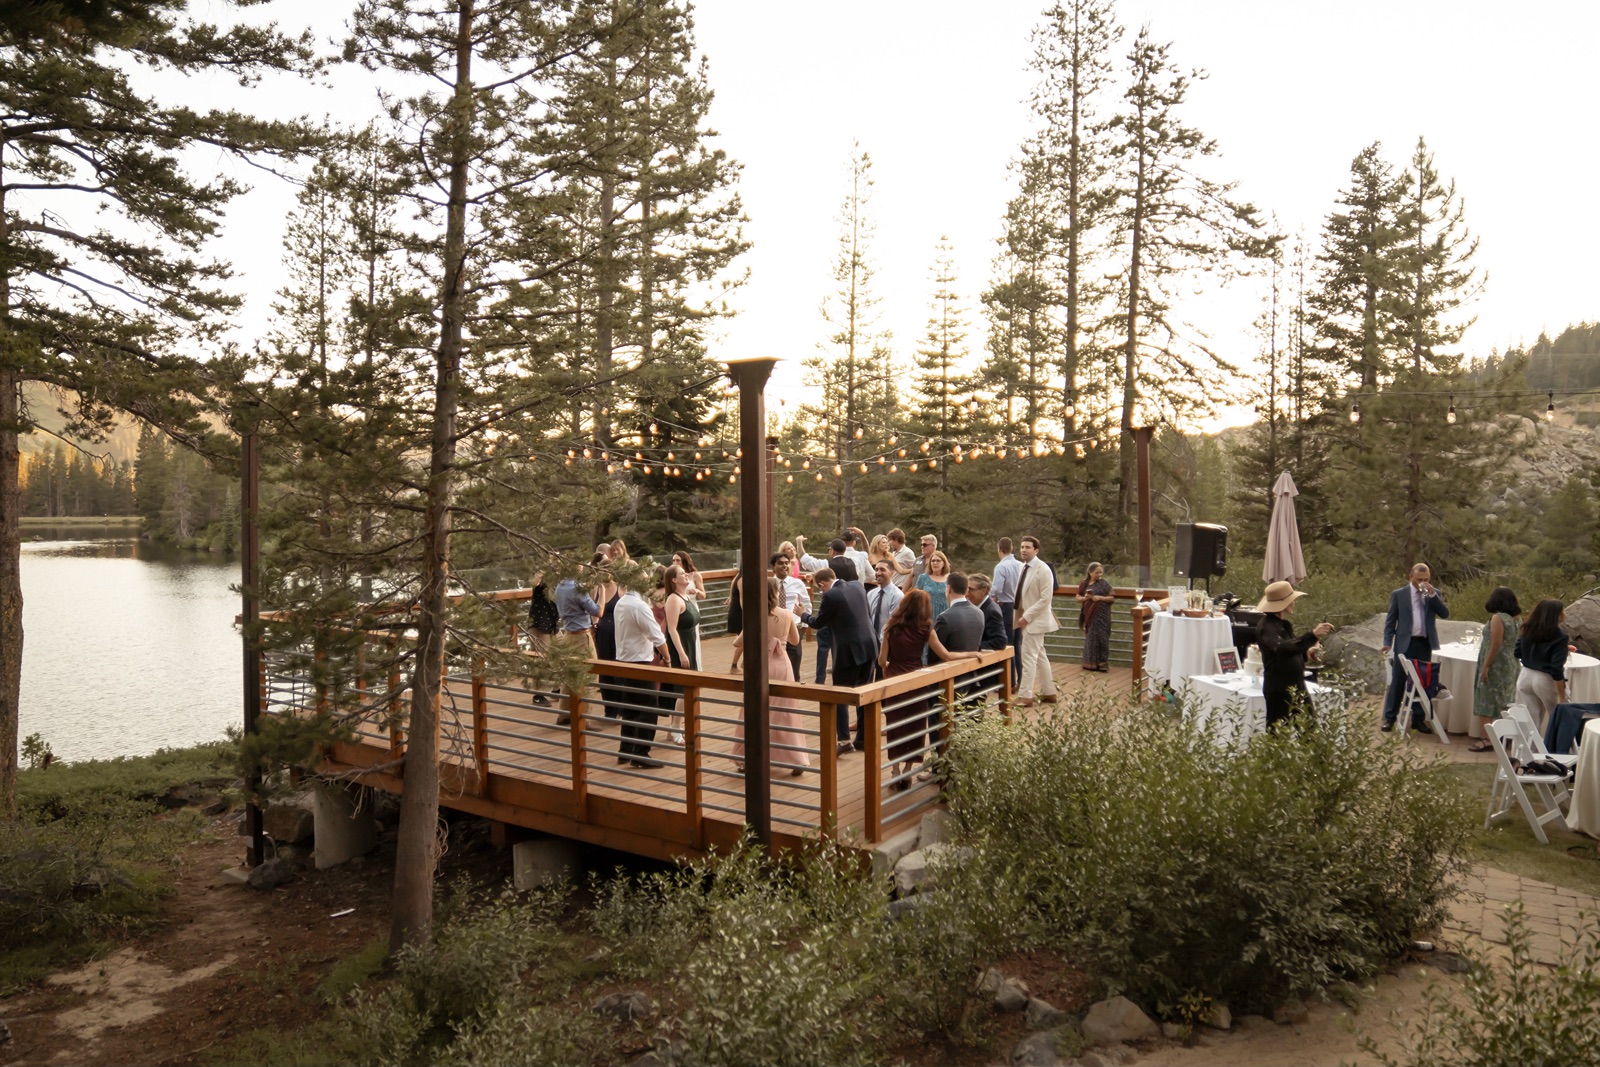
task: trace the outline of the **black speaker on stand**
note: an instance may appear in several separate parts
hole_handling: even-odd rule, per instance
[[[1213,576],[1225,576],[1227,561],[1227,528],[1217,524],[1184,523],[1176,525],[1175,538],[1174,574],[1188,579],[1191,589],[1195,579],[1206,579],[1206,593],[1210,594],[1209,579]]]

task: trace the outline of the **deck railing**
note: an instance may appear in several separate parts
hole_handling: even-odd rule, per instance
[[[517,810],[591,828],[598,842],[649,854],[648,840],[682,851],[731,844],[744,820],[743,694],[740,676],[591,660],[591,683],[580,690],[540,689],[515,672],[492,673],[481,659],[452,668],[441,691],[439,747],[443,788],[492,810]],[[871,845],[909,826],[938,800],[938,778],[920,776],[946,744],[955,714],[1006,714],[1011,693],[1008,649],[854,688],[775,682],[769,687],[772,703],[793,717],[772,744],[772,819],[774,830],[796,838],[825,833]],[[370,679],[358,688],[366,713],[356,716],[353,740],[330,746],[333,763],[371,771],[376,783],[399,789],[398,761],[406,745],[401,679],[391,672],[383,690]],[[265,712],[305,716],[327,706],[326,697],[312,681],[306,656],[269,656],[262,680]],[[864,754],[839,756],[835,712],[841,706],[860,710]],[[919,769],[897,774],[896,764],[921,757]],[[393,653],[395,638],[376,634],[371,641]],[[675,739],[670,719],[680,715],[682,740]],[[634,725],[624,713],[658,720]],[[650,747],[623,751],[627,740]]]

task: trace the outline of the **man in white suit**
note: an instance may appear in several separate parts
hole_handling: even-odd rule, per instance
[[[1020,634],[1021,679],[1016,694],[1016,704],[1023,707],[1033,706],[1037,691],[1038,699],[1049,704],[1057,702],[1057,692],[1050,664],[1045,651],[1045,636],[1060,627],[1053,610],[1055,578],[1052,567],[1039,557],[1040,542],[1030,534],[1021,538],[1017,554],[1023,565],[1015,596],[1014,623]]]

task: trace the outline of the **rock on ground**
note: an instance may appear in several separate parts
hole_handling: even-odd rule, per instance
[[[1593,655],[1600,646],[1600,597],[1586,595],[1566,607],[1563,628],[1581,652]]]
[[[995,1005],[1000,1011],[1010,1012],[1023,1011],[1030,1001],[1027,985],[1019,979],[1006,978],[995,993]]]
[[[1026,1004],[1026,1017],[1027,1025],[1030,1030],[1054,1030],[1066,1024],[1069,1020],[1068,1014],[1045,1001],[1031,997]]]
[[[252,888],[259,890],[269,890],[293,880],[297,872],[292,862],[283,858],[274,857],[261,863],[252,869],[247,879],[247,884]]]
[[[1123,1042],[1149,1039],[1159,1036],[1159,1028],[1138,1006],[1125,997],[1117,996],[1091,1006],[1082,1024],[1084,1033],[1091,1043],[1097,1045],[1113,1045]]]
[[[1041,1032],[1032,1034],[1018,1042],[1011,1052],[1010,1061],[1012,1067],[1057,1067],[1061,1062],[1056,1045],[1057,1035],[1053,1032]]]
[[[648,995],[639,991],[615,992],[602,997],[590,1008],[593,1013],[625,1021],[630,1021],[648,1017],[655,1013],[655,1004]]]
[[[314,799],[310,791],[271,798],[268,802],[263,813],[263,826],[266,833],[277,844],[295,844],[312,839],[314,832]]]

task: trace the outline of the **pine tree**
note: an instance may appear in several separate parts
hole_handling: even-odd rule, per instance
[[[872,289],[871,243],[876,228],[869,214],[873,185],[871,157],[858,143],[853,146],[846,170],[847,190],[839,213],[840,234],[833,269],[834,290],[824,302],[822,314],[832,331],[820,355],[807,359],[808,382],[822,392],[819,409],[801,415],[811,423],[816,439],[830,441],[829,453],[835,467],[837,519],[841,528],[856,524],[857,481],[869,472],[860,471],[860,456],[873,456],[884,449],[897,406],[893,360],[887,348],[888,335],[877,327],[877,298]]]
[[[198,179],[186,164],[186,152],[198,146],[229,153],[295,153],[307,136],[295,125],[265,123],[235,112],[163,103],[134,83],[133,67],[177,78],[223,71],[250,85],[267,72],[302,69],[309,57],[308,39],[288,40],[275,29],[188,20],[183,0],[117,1],[87,20],[0,21],[0,292],[0,331],[7,339],[0,357],[0,816],[15,813],[16,727],[22,644],[17,513],[18,435],[31,429],[30,414],[17,403],[22,382],[42,381],[72,392],[69,435],[86,441],[106,432],[118,408],[167,426],[186,441],[201,444],[214,430],[199,416],[208,376],[192,354],[216,341],[238,299],[222,288],[230,271],[202,254],[228,202],[242,187],[232,178]]]
[[[1404,188],[1381,155],[1381,146],[1375,142],[1361,151],[1351,163],[1351,184],[1338,195],[1337,206],[1324,225],[1316,289],[1307,298],[1318,343],[1317,359],[1332,365],[1334,372],[1366,393],[1374,392],[1392,373],[1388,355],[1396,335],[1394,300],[1401,236],[1397,220]]]
[[[1395,221],[1397,262],[1395,271],[1394,340],[1398,355],[1414,372],[1456,370],[1460,365],[1459,354],[1443,351],[1444,347],[1458,344],[1474,318],[1457,318],[1456,313],[1481,290],[1484,280],[1470,264],[1478,245],[1465,226],[1463,205],[1457,197],[1454,181],[1442,183],[1424,139],[1419,138],[1408,172],[1404,176],[1399,209]]]
[[[1085,341],[1091,331],[1101,288],[1094,283],[1095,233],[1108,206],[1109,153],[1100,109],[1111,82],[1115,47],[1123,32],[1109,0],[1060,0],[1044,12],[1044,24],[1035,31],[1031,67],[1041,76],[1030,103],[1041,124],[1037,148],[1047,160],[1057,220],[1053,234],[1058,243],[1062,332],[1063,422],[1066,437],[1076,435],[1076,401]]]
[[[1120,251],[1116,278],[1117,309],[1108,320],[1122,339],[1120,433],[1120,510],[1131,516],[1135,500],[1133,430],[1140,400],[1183,416],[1203,410],[1212,391],[1194,388],[1212,371],[1234,369],[1172,315],[1173,284],[1205,272],[1224,276],[1241,261],[1269,256],[1280,238],[1263,234],[1254,206],[1233,199],[1234,185],[1217,183],[1197,173],[1197,163],[1217,152],[1216,143],[1183,121],[1180,113],[1194,77],[1177,71],[1168,54],[1169,46],[1155,43],[1147,26],[1139,32],[1129,57],[1131,79],[1122,110],[1109,121],[1118,169],[1112,221]]]

